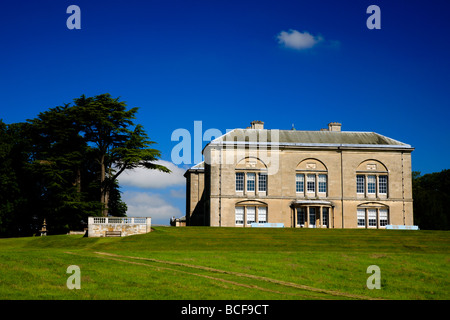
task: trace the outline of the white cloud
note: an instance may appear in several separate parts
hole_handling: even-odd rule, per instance
[[[131,170],[126,170],[118,177],[119,185],[124,186],[129,186],[143,188],[165,188],[171,186],[178,186],[185,185],[185,179],[183,175],[186,171],[184,169],[180,168],[171,162],[162,160],[155,162],[166,167],[172,171],[171,173],[167,173],[161,172],[157,170],[151,170],[143,168],[138,168]]]
[[[309,32],[305,31],[303,33],[296,30],[291,29],[287,32],[282,30],[277,36],[278,42],[285,47],[294,49],[299,50],[303,50],[311,48],[323,40],[322,36],[312,36]]]
[[[128,217],[152,217],[152,224],[164,224],[168,225],[171,217],[180,217],[184,215],[179,208],[175,207],[160,195],[152,193],[131,191],[125,191],[122,196],[122,200],[126,203],[128,208],[127,213]]]

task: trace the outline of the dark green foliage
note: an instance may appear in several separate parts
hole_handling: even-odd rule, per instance
[[[94,161],[99,164],[100,190],[100,200],[104,207],[102,215],[108,215],[109,195],[115,183],[117,177],[126,169],[131,169],[141,166],[166,172],[170,172],[167,168],[153,163],[161,156],[158,150],[149,148],[154,142],[149,140],[142,126],[138,124],[133,128],[133,120],[138,109],[134,107],[127,111],[125,102],[120,102],[118,98],[114,99],[107,93],[93,97],[86,98],[84,95],[74,100],[75,106],[69,109],[68,117],[76,122],[79,133],[90,148]]]
[[[74,100],[75,106],[65,104],[40,113],[36,118],[27,122],[8,125],[0,121],[0,236],[20,236],[37,234],[45,217],[50,234],[64,233],[70,230],[82,230],[86,225],[88,216],[110,215],[125,216],[127,208],[121,198],[117,178],[124,170],[141,166],[148,168],[169,172],[167,168],[153,163],[161,156],[158,150],[148,148],[155,142],[150,141],[142,126],[132,123],[138,108],[126,109],[126,104],[112,98],[108,93],[91,98],[82,97]]]
[[[434,230],[450,230],[450,211],[449,207],[450,199],[450,170],[448,169],[440,172],[433,173],[420,176],[420,172],[413,172],[413,189],[414,211],[414,221],[421,229]]]
[[[32,229],[35,222],[28,213],[30,209],[36,201],[36,195],[37,185],[28,181],[34,177],[30,163],[32,159],[31,145],[26,137],[27,124],[21,123],[7,125],[0,120],[0,235],[25,235]],[[14,233],[10,232],[14,229]]]

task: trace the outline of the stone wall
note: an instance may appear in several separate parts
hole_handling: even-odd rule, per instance
[[[358,228],[357,219],[357,210],[362,206],[367,207],[374,206],[388,208],[388,223],[398,225],[413,225],[413,211],[411,167],[411,151],[389,149],[349,148],[345,149],[329,148],[313,148],[307,149],[284,147],[274,151],[270,150],[256,156],[254,151],[246,149],[241,153],[242,160],[221,163],[219,159],[235,159],[237,151],[233,149],[215,149],[210,147],[205,149],[205,158],[210,159],[210,165],[205,166],[205,187],[207,208],[206,213],[210,215],[210,226],[235,226],[235,206],[267,206],[267,223],[282,223],[287,227],[295,227],[295,211],[291,207],[299,201],[314,201],[318,203],[324,200],[330,202],[329,228]],[[236,191],[236,172],[254,172],[257,180],[259,172],[267,172],[267,190],[263,193]],[[388,183],[386,194],[367,194],[358,194],[356,188],[356,175],[386,175]],[[306,174],[313,174],[317,177],[315,183],[316,193],[307,193]],[[300,193],[296,192],[296,173],[305,174],[304,192]],[[326,175],[326,192],[317,192],[318,174]],[[270,171],[270,166],[264,167],[259,164],[270,163],[274,159],[279,159],[276,170]],[[196,202],[191,198],[191,208]],[[365,179],[365,190],[367,190],[367,179]],[[316,204],[316,210],[320,210],[320,205]],[[256,179],[255,186],[259,185]]]
[[[151,218],[149,217],[138,218],[130,217],[88,217],[88,237],[122,236],[126,236],[138,234],[143,234],[151,232]]]

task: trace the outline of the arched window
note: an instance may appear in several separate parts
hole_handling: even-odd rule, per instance
[[[267,167],[260,159],[253,157],[247,157],[238,162],[235,168],[235,189],[237,194],[248,195],[259,195],[257,196],[267,195],[267,185],[268,181],[267,172]]]
[[[323,197],[327,197],[328,193],[328,172],[327,168],[321,161],[316,159],[310,158],[302,161],[298,164],[296,168],[295,187],[296,193],[298,197],[312,198]]]
[[[384,164],[377,160],[366,160],[359,165],[356,170],[356,193],[358,198],[388,198],[389,186],[389,173],[387,168]]]

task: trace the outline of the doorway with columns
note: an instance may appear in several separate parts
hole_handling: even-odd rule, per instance
[[[333,228],[332,218],[334,213],[334,207],[331,202],[327,201],[319,201],[310,200],[306,201],[296,201],[292,204],[293,218],[293,228]]]

